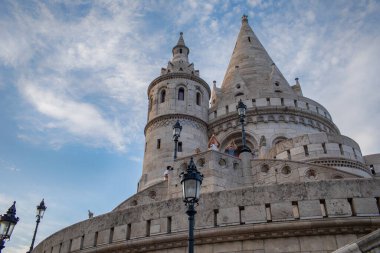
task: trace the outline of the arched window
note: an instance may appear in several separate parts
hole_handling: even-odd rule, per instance
[[[167,90],[163,89],[160,94],[160,103],[166,102],[165,101],[166,91]]]
[[[182,54],[182,49],[179,50],[180,54]]]
[[[184,92],[185,94],[184,88],[180,87],[182,88],[179,88],[178,93],[178,100],[182,100],[183,102],[184,98]]]
[[[196,103],[199,107],[201,104],[201,95],[198,91],[196,94]]]

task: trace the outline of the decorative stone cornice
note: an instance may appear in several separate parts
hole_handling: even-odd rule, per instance
[[[147,92],[147,93],[149,97],[150,90],[158,83],[165,80],[172,79],[180,78],[187,79],[194,81],[195,81],[200,84],[207,90],[209,97],[211,96],[211,91],[209,85],[201,78],[195,75],[187,73],[183,72],[185,73],[173,72],[175,73],[168,73],[160,76],[153,80],[148,87]]]
[[[263,107],[255,107],[247,109],[247,117],[254,116],[261,116],[271,114],[282,114],[303,117],[317,121],[329,127],[333,131],[337,134],[340,134],[338,127],[330,120],[316,113],[306,110],[300,108],[283,106],[267,106]],[[217,127],[231,121],[238,120],[238,113],[232,113],[227,115],[219,117],[210,121],[209,126],[209,130]]]
[[[206,130],[207,128],[207,123],[197,117],[191,116],[192,115],[180,114],[169,114],[165,115],[159,116],[149,121],[146,125],[144,129],[144,134],[145,136],[147,132],[150,127],[155,124],[161,121],[164,121],[182,119],[189,120],[199,124],[205,128]]]

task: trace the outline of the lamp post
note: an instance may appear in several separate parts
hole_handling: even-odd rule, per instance
[[[242,152],[252,152],[246,144],[246,138],[245,133],[244,124],[246,113],[247,106],[243,103],[241,99],[236,107],[238,114],[239,115],[242,128],[242,137],[243,147],[241,151]]]
[[[179,120],[177,120],[177,121],[173,126],[173,138],[175,143],[174,152],[174,160],[178,159],[177,158],[177,151],[178,143],[178,139],[180,136],[180,132],[181,134],[182,127],[179,122]]]
[[[196,213],[195,206],[199,201],[200,189],[201,183],[202,185],[203,176],[197,169],[192,156],[186,172],[181,173],[181,182],[183,190],[183,200],[188,208],[186,212],[188,216],[189,225],[188,248],[188,253],[194,253],[194,217]]]
[[[31,245],[29,251],[27,253],[33,252],[32,251],[34,247],[34,244],[37,232],[38,226],[40,222],[43,217],[44,213],[47,208],[45,205],[44,200],[44,198],[37,207],[36,210],[36,218],[37,218],[36,222],[36,226],[35,228],[33,237]]]
[[[5,248],[5,240],[7,239],[9,240],[13,231],[15,226],[19,220],[19,219],[16,215],[16,206],[15,208],[16,201],[14,201],[12,206],[8,209],[7,213],[0,216],[0,253],[1,253],[2,249]]]

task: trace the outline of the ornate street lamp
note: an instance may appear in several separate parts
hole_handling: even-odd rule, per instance
[[[192,156],[186,172],[182,172],[180,176],[181,176],[181,182],[183,190],[183,200],[188,208],[186,212],[188,216],[189,226],[188,249],[188,253],[194,253],[194,217],[196,213],[194,206],[199,201],[200,189],[201,183],[202,185],[203,176],[197,169]]]
[[[37,218],[36,222],[36,226],[35,228],[33,237],[31,245],[29,251],[27,253],[33,252],[32,251],[34,247],[34,244],[37,232],[38,226],[40,222],[40,221],[43,217],[44,213],[47,208],[45,205],[44,200],[44,198],[37,207],[36,210],[36,218]]]
[[[244,124],[246,113],[247,106],[243,103],[241,99],[236,107],[238,114],[239,115],[242,128],[242,137],[243,147],[241,151],[242,152],[252,152],[246,144],[246,138],[245,133]]]
[[[19,220],[19,219],[16,215],[16,206],[15,208],[16,201],[14,201],[12,206],[8,209],[7,213],[0,216],[0,253],[5,246],[4,247],[6,238],[7,239],[9,240],[13,231],[15,226]]]
[[[181,131],[182,129],[182,125],[181,127],[180,123],[178,119],[177,121],[173,126],[173,138],[175,143],[174,152],[174,160],[178,159],[177,158],[177,151],[178,143],[178,139],[180,136]]]

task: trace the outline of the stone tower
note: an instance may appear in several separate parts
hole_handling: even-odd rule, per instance
[[[183,127],[181,135],[181,139],[178,144],[178,157],[193,153],[195,149],[205,150],[207,147],[207,134],[208,112],[210,93],[210,89],[207,83],[203,79],[199,77],[199,71],[194,69],[194,64],[189,62],[188,58],[190,50],[185,43],[181,32],[179,40],[172,50],[173,55],[166,68],[162,68],[160,76],[153,80],[150,84],[147,91],[149,100],[148,113],[148,120],[144,131],[146,141],[142,176],[139,183],[139,191],[164,179],[164,173],[167,167],[173,165],[173,161],[174,143],[172,138],[173,126],[178,119]]]

